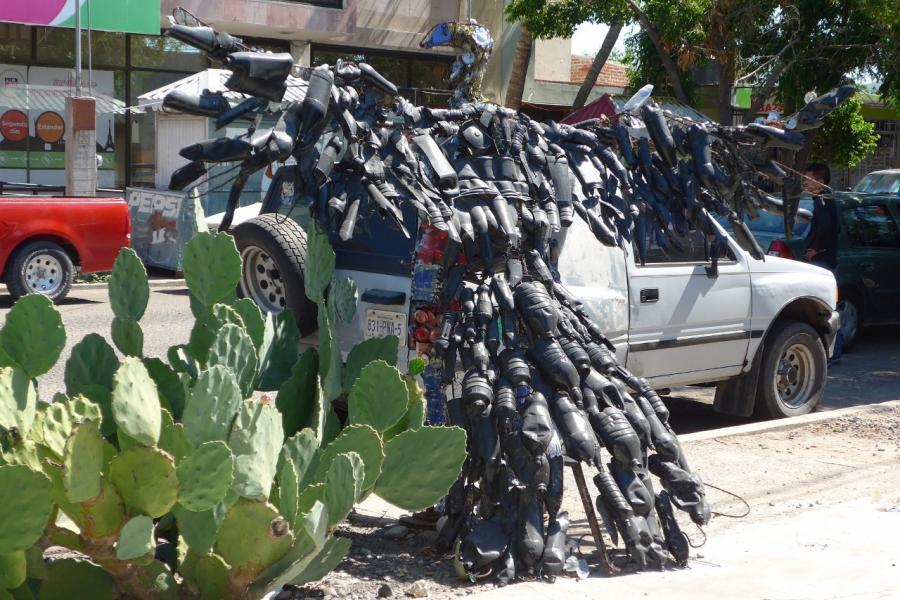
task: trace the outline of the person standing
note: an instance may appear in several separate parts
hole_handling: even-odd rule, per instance
[[[837,263],[837,252],[839,228],[839,211],[829,186],[831,176],[829,166],[819,163],[812,163],[805,170],[804,189],[813,197],[814,205],[811,224],[806,238],[807,248],[804,255],[807,262],[831,271],[836,277]],[[842,352],[843,336],[839,330],[836,336],[834,352],[828,364],[839,363]]]

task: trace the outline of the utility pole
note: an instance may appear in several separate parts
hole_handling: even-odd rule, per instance
[[[96,124],[96,104],[94,98],[83,96],[82,81],[82,57],[81,0],[75,0],[76,9],[75,30],[75,95],[67,97],[65,102],[66,116],[65,149],[66,195],[76,197],[88,197],[96,195],[97,183]]]
[[[75,93],[76,97],[82,97],[82,45],[81,40],[82,36],[81,17],[80,2],[75,1],[75,86]]]

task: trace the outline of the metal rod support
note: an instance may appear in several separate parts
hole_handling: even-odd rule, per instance
[[[76,0],[75,13],[75,95],[79,98],[82,94],[82,46],[81,39],[82,35],[81,18],[80,3]]]
[[[614,571],[607,552],[605,544],[592,501],[584,476],[582,466],[580,463],[574,461],[570,462],[567,461],[572,470],[578,491],[581,498],[582,502],[592,535],[594,539],[603,570],[606,575],[612,575]]]

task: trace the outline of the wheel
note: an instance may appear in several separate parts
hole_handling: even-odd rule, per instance
[[[842,291],[840,295],[841,299],[837,307],[840,314],[841,322],[841,326],[840,330],[843,336],[843,341],[842,352],[850,352],[857,341],[861,332],[863,321],[863,305],[861,300],[855,292],[851,291],[846,292]]]
[[[276,314],[286,309],[292,310],[302,336],[307,335],[317,330],[317,305],[305,296],[304,273],[307,245],[305,231],[293,221],[277,214],[264,214],[236,226],[233,231],[234,238],[242,259],[242,274],[237,294],[254,301],[264,313]]]
[[[74,268],[71,258],[61,246],[51,241],[42,240],[27,243],[15,251],[8,265],[6,273],[6,283],[10,294],[16,299],[30,293],[39,293],[48,296],[53,302],[57,303],[64,299],[70,290],[74,275]]]
[[[827,362],[826,352],[818,334],[810,325],[797,321],[785,321],[777,324],[768,335],[763,352],[756,405],[758,414],[770,418],[792,417],[809,413],[819,404],[825,390]]]

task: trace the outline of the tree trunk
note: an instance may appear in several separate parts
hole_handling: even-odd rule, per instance
[[[680,73],[671,57],[666,51],[662,44],[661,38],[658,32],[651,22],[646,14],[634,0],[626,0],[627,4],[634,14],[642,28],[647,34],[656,49],[662,64],[670,80],[674,96],[679,102],[687,104],[688,100],[682,85]]]
[[[753,98],[748,112],[744,115],[743,122],[746,126],[756,118],[758,112],[764,105],[778,81],[781,75],[792,62],[781,61],[771,73],[762,86],[758,88],[757,93]]]
[[[603,44],[595,56],[592,64],[577,94],[572,107],[575,110],[582,108],[585,104],[592,90],[595,85],[604,65],[608,59],[619,36],[623,28],[623,23],[612,23],[605,37]]]
[[[518,110],[521,106],[524,89],[525,81],[532,54],[532,35],[523,24],[518,38],[505,100],[505,105],[513,109]]]
[[[724,52],[719,54],[717,62],[718,80],[718,93],[717,108],[719,115],[719,120],[722,125],[732,125],[733,118],[732,101],[732,97],[734,88],[735,70],[732,58],[724,58]]]

